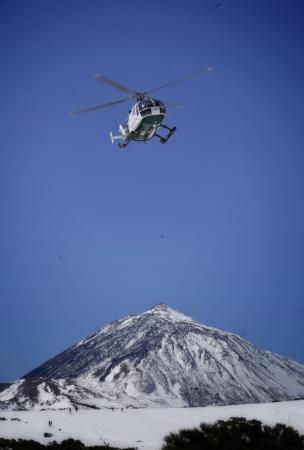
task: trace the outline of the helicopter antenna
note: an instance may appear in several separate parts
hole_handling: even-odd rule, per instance
[[[209,72],[215,69],[211,66],[208,66],[183,77],[167,83],[158,87],[152,89],[146,92],[146,94],[148,94],[157,90],[159,90],[167,87],[185,80],[196,76],[204,72]]]

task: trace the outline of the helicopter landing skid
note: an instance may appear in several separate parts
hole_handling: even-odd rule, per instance
[[[164,137],[155,133],[155,137],[156,136],[160,139],[160,143],[165,144],[173,135],[176,131],[177,128],[175,127],[171,128],[165,125],[162,125],[161,123],[160,127],[164,128],[168,130],[169,130],[168,135]]]
[[[129,141],[121,143],[118,143],[119,148],[126,148],[129,143]]]

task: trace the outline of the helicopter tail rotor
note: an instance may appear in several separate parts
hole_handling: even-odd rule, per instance
[[[127,128],[120,124],[119,126],[119,130],[120,134],[118,135],[113,135],[112,131],[111,133],[110,131],[110,139],[112,143],[112,144],[117,140],[123,140],[123,143],[119,143],[118,145],[122,148],[126,147],[127,146],[129,141],[128,139],[128,135]]]
[[[113,145],[114,144],[115,140],[119,140],[123,139],[121,135],[113,135],[112,131],[111,133],[110,131],[110,139]]]

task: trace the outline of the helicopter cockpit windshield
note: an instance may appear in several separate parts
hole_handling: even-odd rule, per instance
[[[141,116],[143,117],[147,115],[156,114],[161,114],[165,115],[166,114],[166,110],[165,106],[160,100],[152,99],[147,99],[140,101],[138,104],[139,111]]]

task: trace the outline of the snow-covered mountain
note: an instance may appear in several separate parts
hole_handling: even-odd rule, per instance
[[[264,402],[295,399],[304,396],[304,365],[267,351],[260,350],[239,336],[203,325],[163,304],[159,304],[143,313],[114,321],[43,364],[0,392],[0,403],[3,407],[7,406],[24,409],[53,407],[62,408],[76,404],[95,408],[106,407],[143,407],[168,406],[173,407],[235,404]]]

